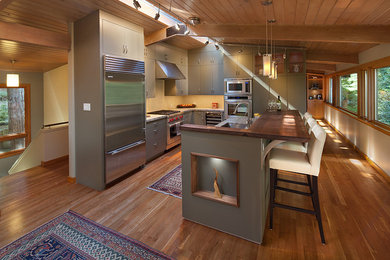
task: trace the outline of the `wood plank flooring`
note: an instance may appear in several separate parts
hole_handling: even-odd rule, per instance
[[[274,209],[274,230],[265,230],[264,243],[260,245],[184,220],[181,215],[181,200],[145,188],[181,162],[180,147],[176,148],[146,165],[146,167],[126,179],[102,192],[96,191],[78,184],[67,184],[68,165],[60,164],[44,168],[40,167],[0,179],[0,248],[55,217],[71,209],[95,221],[129,236],[178,259],[387,259],[390,246],[390,183],[379,174],[336,133],[325,125],[328,134],[323,156],[319,178],[319,191],[323,222],[327,245],[321,245],[317,223],[314,216],[278,208]],[[310,198],[277,190],[276,199],[285,203],[302,207],[311,208]],[[300,180],[301,177],[282,172],[285,178]],[[282,184],[288,188],[292,184]]]

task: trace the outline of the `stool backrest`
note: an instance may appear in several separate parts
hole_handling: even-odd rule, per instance
[[[306,120],[313,117],[312,116],[309,112],[305,112],[304,117],[303,115],[304,120],[308,121]]]
[[[313,175],[318,176],[320,169],[321,160],[323,151],[324,144],[326,139],[326,134],[324,130],[317,123],[312,129],[311,134],[311,138],[308,144],[307,151],[308,158],[311,165],[311,174]]]
[[[306,126],[309,134],[311,134],[312,129],[316,124],[317,126],[317,123],[315,119],[311,118],[310,117],[307,121]]]

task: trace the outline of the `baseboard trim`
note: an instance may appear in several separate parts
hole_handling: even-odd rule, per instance
[[[354,148],[354,150],[362,156],[378,173],[383,176],[386,181],[390,184],[390,176],[373,161],[363,152],[354,144],[343,134],[334,126],[329,122],[325,119],[323,119],[329,126],[341,136],[342,136],[345,141]]]
[[[65,162],[65,161],[69,160],[69,155],[64,156],[60,157],[59,157],[52,160],[46,161],[41,161],[41,166],[44,167],[50,166],[57,163],[61,162]]]
[[[68,183],[75,184],[76,183],[76,179],[77,178],[73,177],[68,176],[67,179]]]

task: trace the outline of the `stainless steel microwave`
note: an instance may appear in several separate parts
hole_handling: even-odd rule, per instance
[[[252,94],[252,81],[251,79],[233,78],[228,78],[224,80],[225,84],[225,95],[228,94]]]

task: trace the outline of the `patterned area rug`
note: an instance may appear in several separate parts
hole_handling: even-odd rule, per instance
[[[72,211],[68,211],[17,240],[6,246],[0,250],[0,259],[172,259],[172,258],[144,244],[101,225]]]
[[[180,165],[175,168],[162,177],[162,178],[147,188],[156,191],[173,196],[178,198],[182,198],[182,178],[181,174],[182,170],[181,165]]]

